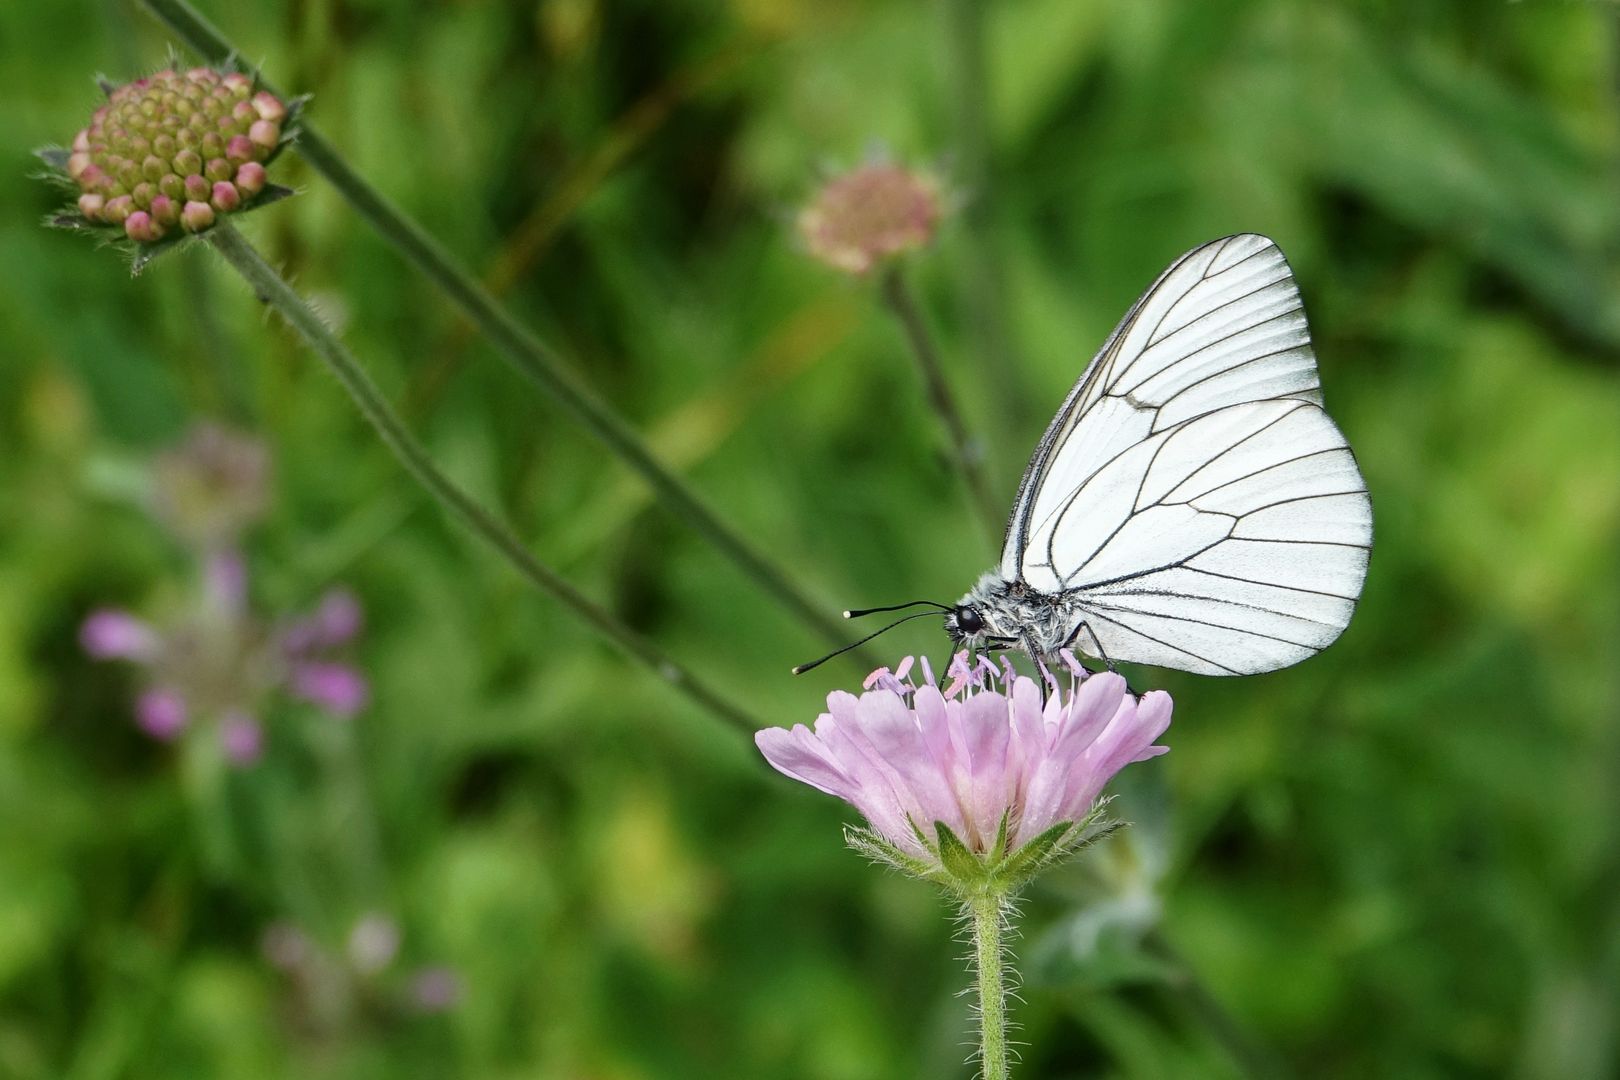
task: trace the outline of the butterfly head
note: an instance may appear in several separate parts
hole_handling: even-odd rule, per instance
[[[944,615],[944,628],[956,650],[974,650],[1002,648],[1017,644],[1021,638],[1019,621],[1009,600],[1011,586],[996,573],[986,575]]]

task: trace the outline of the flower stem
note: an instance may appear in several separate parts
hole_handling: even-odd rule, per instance
[[[951,444],[951,456],[962,478],[974,516],[985,531],[987,540],[993,543],[1000,531],[1000,514],[990,493],[984,474],[982,444],[972,438],[947,381],[926,322],[899,267],[891,266],[884,274],[881,285],[884,302],[901,324],[923,380],[930,403],[943,424]]]
[[[564,604],[615,645],[696,702],[728,722],[751,732],[758,726],[745,712],[725,700],[644,638],[582,594],[533,555],[514,534],[439,469],[407,429],[365,371],[310,306],[232,225],[223,221],[205,234],[215,250],[244,278],[261,301],[273,308],[327,365],[383,439],[415,479],[448,510],[507,559],[531,583]]]
[[[556,400],[582,427],[639,474],[660,500],[795,616],[830,641],[842,645],[847,639],[847,627],[827,614],[827,606],[813,600],[775,564],[724,522],[688,484],[662,463],[633,429],[577,377],[535,334],[520,323],[430,235],[359,175],[312,125],[303,120],[294,147],[317,172],[324,176],[369,224],[442,291],[489,340],[508,363]],[[244,55],[185,0],[141,0],[147,9],[197,52],[215,64]],[[241,65],[263,83],[262,75],[245,64]],[[870,652],[855,654],[872,664]]]
[[[1009,1073],[1006,1006],[1007,990],[1005,975],[1006,960],[1002,937],[1005,925],[1006,908],[1002,896],[982,894],[967,900],[971,918],[974,953],[973,960],[977,983],[980,1029],[980,1063],[982,1080],[1007,1080]]]
[[[1027,410],[1009,340],[1006,296],[993,217],[995,199],[990,136],[986,16],[994,8],[980,0],[946,0],[944,16],[947,41],[946,59],[953,91],[960,182],[968,194],[962,213],[968,256],[960,262],[963,300],[993,394],[999,394],[998,410],[1011,424],[1021,420]]]

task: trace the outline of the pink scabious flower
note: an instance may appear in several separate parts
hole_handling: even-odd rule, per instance
[[[963,652],[952,661],[945,690],[937,689],[924,659],[922,686],[904,681],[914,665],[909,657],[894,671],[875,671],[861,696],[835,691],[814,727],[770,728],[757,733],[755,741],[769,763],[784,774],[852,804],[871,828],[850,833],[852,846],[891,865],[962,893],[989,890],[1005,895],[1017,889],[1038,870],[1097,838],[1099,797],[1107,782],[1126,765],[1167,751],[1154,742],[1169,726],[1173,702],[1162,690],[1135,697],[1117,673],[1086,674],[1074,663],[1067,681],[1048,675],[1046,693],[1031,679],[981,659],[974,665]]]
[[[877,160],[827,181],[798,216],[797,227],[810,255],[830,266],[854,275],[865,275],[879,265],[931,241],[945,208],[939,184],[929,175]]]

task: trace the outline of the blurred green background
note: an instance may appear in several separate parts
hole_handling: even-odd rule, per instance
[[[992,558],[971,524],[899,334],[870,291],[805,258],[790,222],[820,176],[879,147],[944,175],[964,206],[911,271],[1004,499],[1053,407],[1131,300],[1168,261],[1199,242],[1244,229],[1274,236],[1293,261],[1312,321],[1328,405],[1356,448],[1374,498],[1377,537],[1363,605],[1339,644],[1291,671],[1229,681],[1137,670],[1177,697],[1170,755],[1140,771],[1117,806],[1138,827],[1029,895],[1022,939],[1024,1076],[1608,1077],[1620,1070],[1620,53],[1616,6],[1608,2],[968,1],[568,0],[438,3],[287,0],[205,7],[360,169],[494,286],[740,528],[786,563],[829,609],[961,593]],[[963,952],[940,900],[841,849],[846,807],[769,772],[749,744],[605,646],[456,529],[407,480],[328,376],[203,249],[161,262],[133,281],[114,255],[37,225],[56,195],[33,178],[32,147],[70,139],[96,101],[90,77],[159,67],[172,39],[123,0],[57,0],[0,7],[0,267],[0,1078],[270,1077],[807,1078],[967,1077]],[[771,724],[812,720],[826,691],[858,681],[856,664],[785,674],[824,646],[651,500],[644,488],[519,378],[293,154],[277,168],[303,195],[251,218],[246,230],[319,303],[450,471],[509,515],[540,556]],[[248,544],[255,607],[292,612],[336,582],[359,592],[370,623],[357,649],[375,700],[350,726],[290,705],[268,715],[268,755],[209,803],[168,748],[133,726],[134,672],[84,658],[76,629],[96,605],[161,612],[191,571],[139,495],[147,462],[209,416],[262,435],[275,455],[275,507]],[[399,958],[370,976],[343,959],[352,927],[370,913],[399,927]],[[405,980],[424,964],[453,969],[460,999],[442,1013],[410,1008]],[[327,963],[291,977],[264,956],[266,928],[294,926]],[[945,651],[937,628],[920,622],[886,638],[882,655]]]

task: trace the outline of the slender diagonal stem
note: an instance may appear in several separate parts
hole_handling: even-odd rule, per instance
[[[663,652],[578,591],[541,561],[503,524],[440,470],[405,426],[362,367],[311,307],[232,225],[224,221],[205,234],[213,247],[243,277],[262,302],[270,306],[328,366],[364,415],[414,478],[441,504],[504,557],[532,584],[565,605],[602,635],[694,701],[733,725],[751,732],[758,726],[746,713],[711,690]]]
[[[1002,897],[983,894],[967,901],[970,913],[980,1024],[980,1063],[982,1080],[1007,1080],[1010,1069],[1007,1034],[1007,988],[1004,969],[1006,956],[1002,939],[1005,915]]]
[[[581,426],[642,477],[659,499],[797,618],[835,644],[847,641],[847,628],[789,578],[786,573],[718,517],[713,509],[681,478],[661,463],[635,431],[588,387],[536,335],[522,324],[429,234],[358,174],[313,125],[302,120],[294,147],[405,259],[436,285],[489,340],[508,363],[557,401]],[[215,64],[243,54],[185,0],[140,0],[147,9],[196,52]],[[255,70],[254,77],[275,92]]]
[[[1000,395],[999,408],[1010,424],[1021,422],[1027,409],[1009,339],[1007,305],[993,214],[996,192],[992,164],[989,106],[990,96],[985,19],[993,7],[981,0],[944,0],[947,62],[953,96],[960,181],[968,194],[962,215],[969,256],[961,261],[961,287],[964,305],[993,394]]]
[[[891,266],[884,274],[881,286],[884,302],[902,326],[932,407],[941,420],[951,445],[951,458],[962,479],[974,516],[983,528],[987,539],[993,543],[999,531],[999,513],[992,498],[984,472],[982,443],[971,436],[945,376],[925,319],[912,294],[899,266]]]

